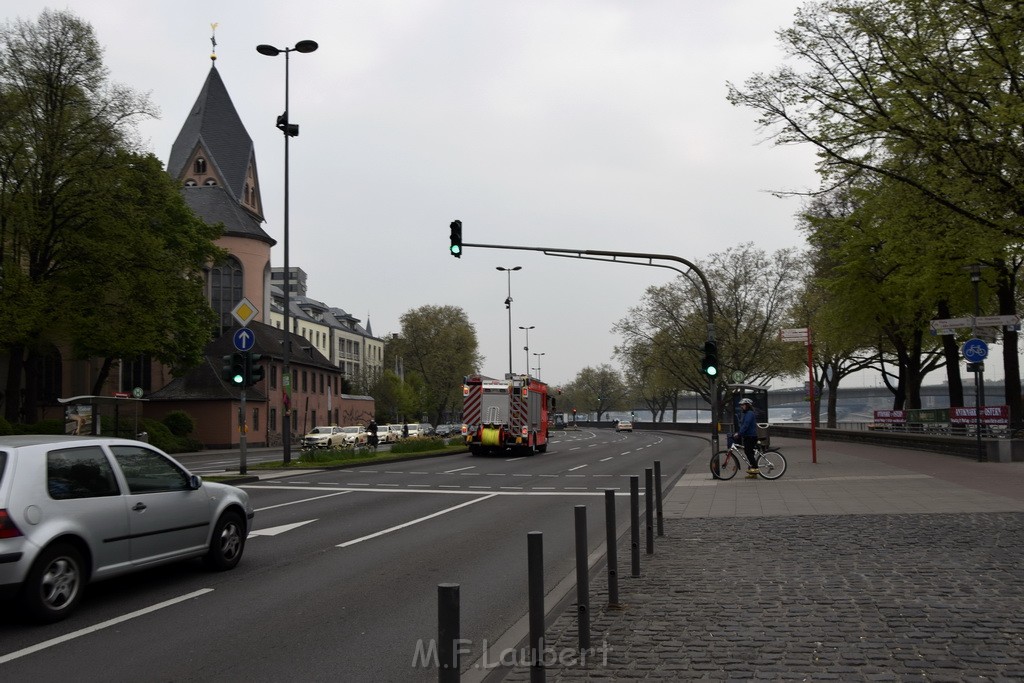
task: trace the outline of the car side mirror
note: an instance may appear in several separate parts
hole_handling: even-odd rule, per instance
[[[192,490],[198,490],[202,485],[202,480],[199,475],[191,474],[189,478],[189,488]]]

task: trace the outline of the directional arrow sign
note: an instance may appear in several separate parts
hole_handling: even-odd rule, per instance
[[[1015,326],[1019,324],[1020,320],[1019,316],[1015,315],[999,315],[995,316],[980,316],[976,318],[975,324],[979,327]]]
[[[249,532],[249,537],[264,536],[275,536],[280,534],[297,528],[309,523],[310,523],[318,520],[315,519],[300,522],[288,524],[262,529],[253,530]]]
[[[971,317],[962,317],[960,318],[941,319],[931,320],[930,325],[931,329],[936,331],[943,330],[952,330],[961,327],[969,327],[973,326],[975,320]]]
[[[234,347],[239,351],[245,352],[250,351],[253,347],[255,339],[255,334],[247,328],[243,327],[235,331],[233,335],[233,339]]]

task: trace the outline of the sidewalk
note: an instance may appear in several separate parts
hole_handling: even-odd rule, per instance
[[[618,548],[620,608],[608,608],[606,570],[595,573],[590,589],[591,652],[585,663],[579,661],[577,611],[574,603],[546,630],[546,680],[826,680],[899,681],[1022,680],[1024,671],[1024,463],[981,463],[955,456],[823,441],[817,443],[817,463],[812,463],[810,441],[777,438],[790,466],[782,480],[712,480],[707,469],[708,452],[697,457],[664,500],[665,536],[655,538],[654,555],[641,554],[641,577],[631,577],[628,540]],[[529,681],[529,667],[520,664],[509,671],[506,681]]]

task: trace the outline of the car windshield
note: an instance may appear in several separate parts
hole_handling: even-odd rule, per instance
[[[345,433],[358,433],[360,430],[360,428],[355,426],[350,426],[352,427],[345,427],[341,430]]]
[[[328,434],[332,433],[332,427],[317,427],[312,430],[311,434]]]

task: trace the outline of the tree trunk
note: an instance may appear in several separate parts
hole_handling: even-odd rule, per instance
[[[1020,369],[1018,351],[1018,341],[1019,333],[1015,330],[1006,330],[1003,334],[1004,399],[1009,409],[1011,429],[1018,429],[1024,426],[1024,407],[1022,403]],[[1016,313],[1016,303],[1014,299],[1015,283],[1015,272],[1003,267],[998,280],[997,295],[1000,315],[1012,315]]]
[[[113,358],[108,356],[104,358],[104,359],[92,388],[92,394],[97,396],[102,395],[104,385],[109,375],[113,362]]]
[[[15,344],[9,348],[7,381],[5,390],[4,413],[5,419],[12,424],[21,422],[22,384],[24,369],[23,365],[24,355],[24,347],[20,344]]]
[[[942,335],[943,351],[946,363],[946,374],[948,386],[949,403],[950,407],[962,407],[964,403],[964,394],[959,362],[959,351],[954,334]],[[937,307],[937,312],[940,319],[952,317],[947,301],[939,300]]]

